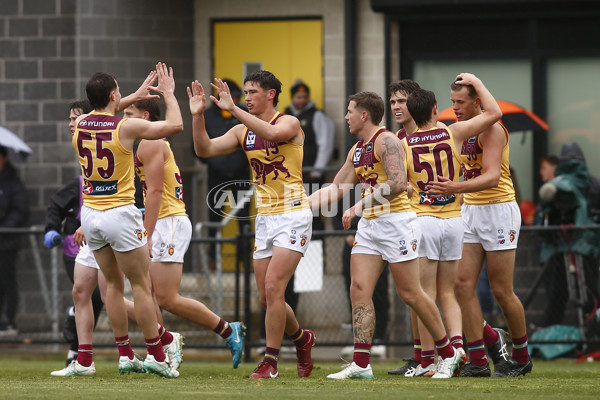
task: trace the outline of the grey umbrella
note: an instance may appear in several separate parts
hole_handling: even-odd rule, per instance
[[[17,156],[15,157],[23,162],[32,151],[32,149],[21,139],[15,134],[4,127],[0,127],[0,145],[10,150],[12,155]]]

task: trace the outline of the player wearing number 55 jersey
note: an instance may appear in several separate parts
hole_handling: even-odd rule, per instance
[[[460,308],[454,294],[454,284],[462,252],[463,226],[458,195],[437,196],[429,193],[429,184],[444,178],[458,183],[460,168],[460,160],[458,151],[464,139],[494,124],[501,115],[499,107],[482,83],[479,87],[487,112],[467,123],[462,122],[452,125],[452,129],[438,125],[437,103],[433,92],[421,89],[414,90],[407,98],[407,109],[416,126],[416,130],[405,137],[402,141],[407,153],[407,165],[408,179],[412,187],[411,208],[417,213],[419,223],[423,232],[419,254],[421,284],[432,299],[437,299],[443,312],[444,321],[454,347],[462,354],[463,362],[467,360],[462,345],[462,328]],[[416,375],[426,375],[429,370],[433,375],[434,342],[421,321],[419,321],[419,330],[422,347],[420,368],[417,368]],[[456,80],[458,84],[469,84],[480,81],[471,74],[460,74]]]
[[[183,127],[182,118],[174,92],[175,85],[172,70],[162,63],[158,63],[155,71],[151,72],[137,92],[121,101],[121,94],[115,77],[106,73],[95,73],[87,83],[86,92],[94,111],[77,119],[72,143],[77,153],[83,176],[83,205],[81,209],[81,224],[88,244],[107,281],[106,308],[119,351],[120,361],[127,362],[126,357],[133,363],[133,354],[129,343],[126,308],[123,299],[123,280],[120,268],[130,282],[133,290],[136,319],[142,329],[148,350],[148,355],[143,365],[144,370],[167,377],[178,377],[178,372],[169,365],[161,345],[148,271],[149,259],[141,213],[134,205],[134,168],[132,150],[135,139],[159,139],[179,133]],[[150,122],[140,119],[122,119],[114,114],[136,101],[159,97],[150,93],[150,89],[162,95],[166,106],[165,121]],[[158,86],[152,86],[158,77]]]

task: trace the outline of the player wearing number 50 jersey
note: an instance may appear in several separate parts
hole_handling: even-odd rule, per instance
[[[501,117],[501,112],[494,99],[482,84],[477,88],[481,91],[484,105],[488,111],[469,123],[456,123],[451,128],[438,126],[437,103],[433,92],[421,89],[415,90],[408,96],[407,108],[416,126],[416,130],[405,137],[402,142],[407,152],[407,171],[413,194],[411,200],[412,209],[417,213],[420,226],[423,233],[419,255],[420,259],[421,284],[427,293],[440,304],[451,341],[466,361],[466,356],[462,347],[462,328],[460,308],[454,294],[454,284],[462,252],[463,228],[458,195],[437,196],[429,193],[429,184],[443,178],[457,182],[460,171],[460,157],[458,151],[464,139],[494,124]],[[433,368],[434,342],[420,320],[419,329],[422,347],[420,372],[424,372]],[[462,74],[457,77],[457,84],[469,84],[480,81],[471,74]]]
[[[134,205],[134,169],[132,152],[134,141],[138,139],[159,139],[176,134],[183,129],[182,117],[174,93],[175,84],[172,70],[162,63],[158,63],[137,92],[121,101],[121,94],[115,77],[107,73],[95,73],[87,83],[86,92],[94,111],[77,119],[72,142],[78,156],[84,181],[83,188],[83,205],[81,211],[81,223],[88,244],[107,281],[106,308],[120,354],[120,363],[134,362],[128,335],[127,317],[123,294],[123,279],[120,269],[129,280],[133,290],[136,319],[142,329],[149,352],[143,366],[146,371],[169,377],[178,377],[178,372],[169,365],[162,348],[148,273],[149,259],[141,213]],[[151,90],[162,95],[166,106],[165,120],[153,122],[137,119],[122,119],[115,114],[136,101],[160,96],[150,94]],[[158,86],[152,86],[157,78]]]

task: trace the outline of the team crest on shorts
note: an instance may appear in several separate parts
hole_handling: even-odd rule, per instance
[[[143,234],[144,237],[147,237],[148,235],[148,233],[146,229],[144,229]]]
[[[257,250],[257,246],[254,246],[253,252],[256,252]]]
[[[415,239],[414,238],[411,242],[411,247],[414,253],[416,251],[417,247],[417,240]]]
[[[354,241],[352,247],[354,247],[359,243],[357,241]]]
[[[515,240],[516,235],[516,231],[514,230],[510,230],[509,235],[509,239],[511,243]]]
[[[167,247],[167,251],[170,256],[172,256],[174,253],[174,246],[173,244],[169,244]]]
[[[142,240],[144,235],[141,229],[136,229],[135,232],[136,235],[139,240]]]
[[[301,237],[301,241],[300,243],[301,247],[305,246],[307,239],[307,235],[302,234],[300,237]]]
[[[498,234],[497,237],[499,245],[500,244],[504,244],[505,242],[505,238],[504,234],[503,229],[502,230],[501,228],[497,230]]]

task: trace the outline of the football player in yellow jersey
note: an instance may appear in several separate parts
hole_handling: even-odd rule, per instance
[[[256,219],[256,233],[254,257],[254,271],[262,306],[266,308],[266,349],[265,356],[250,378],[258,379],[278,377],[277,362],[284,332],[290,336],[296,345],[298,374],[301,378],[310,376],[313,366],[310,352],[315,340],[313,332],[300,327],[292,309],[285,303],[284,294],[288,283],[307,247],[312,233],[312,215],[302,187],[301,163],[304,137],[298,118],[278,113],[275,108],[281,89],[281,82],[269,71],[257,71],[244,79],[244,91],[248,113],[237,106],[233,101],[227,84],[220,79],[215,79],[215,84],[211,84],[217,92],[219,98],[211,96],[212,101],[223,110],[231,112],[241,123],[217,138],[210,139],[206,131],[203,112],[207,106],[203,86],[195,80],[187,90],[193,121],[194,148],[198,156],[208,158],[231,153],[241,147],[245,151],[251,165],[257,191],[258,215]],[[288,188],[294,197],[288,199]]]
[[[475,84],[484,106],[488,111],[470,120],[456,123],[450,129],[438,123],[437,104],[434,93],[420,88],[412,92],[407,101],[407,108],[417,128],[402,141],[407,150],[408,167],[408,179],[413,189],[411,204],[417,215],[423,234],[419,255],[420,259],[421,285],[428,294],[439,302],[452,343],[461,353],[466,362],[466,356],[462,346],[462,328],[460,307],[455,297],[454,288],[463,242],[463,223],[460,212],[460,203],[457,195],[442,197],[430,196],[427,192],[428,182],[437,180],[436,176],[443,176],[454,181],[458,181],[460,168],[460,159],[458,152],[464,140],[487,127],[492,126],[502,115],[499,107],[493,97],[481,82],[471,74],[459,74],[456,80],[457,84]],[[420,338],[422,343],[421,364],[415,371],[415,376],[434,374],[434,342],[420,321],[419,323]]]
[[[97,73],[87,82],[86,91],[94,111],[77,119],[73,142],[78,155],[84,177],[82,216],[81,221],[86,240],[106,279],[107,285],[106,307],[121,357],[132,359],[133,353],[129,341],[126,308],[123,299],[123,271],[129,280],[133,290],[136,319],[144,334],[148,351],[143,367],[146,371],[173,378],[180,374],[169,365],[164,353],[160,338],[148,271],[149,261],[143,229],[141,214],[134,205],[133,168],[132,150],[135,139],[158,139],[179,133],[183,128],[182,118],[174,92],[175,84],[172,70],[162,63],[158,63],[155,71],[151,72],[140,89],[122,102],[119,87],[114,76],[106,73]],[[142,99],[159,97],[149,94],[150,89],[162,95],[166,105],[166,117],[164,121],[150,122],[139,119],[123,120],[115,115],[129,104]],[[158,86],[152,86],[158,77]]]
[[[379,125],[383,116],[385,107],[382,98],[373,92],[361,92],[350,97],[345,118],[349,126],[350,133],[357,135],[360,141],[349,152],[344,164],[331,185],[312,194],[309,199],[312,208],[316,209],[340,200],[346,191],[358,180],[363,184],[363,198],[343,213],[342,221],[345,229],[349,228],[351,220],[356,216],[361,215],[351,256],[351,272],[352,282],[350,290],[354,338],[354,360],[340,372],[328,375],[328,379],[372,379],[373,374],[370,362],[370,351],[375,325],[375,316],[372,298],[376,283],[387,260],[395,281],[398,294],[423,320],[434,338],[448,378],[456,371],[462,359],[450,344],[437,307],[421,287],[419,280],[418,250],[421,234],[416,215],[410,208],[406,192],[407,186],[404,148],[396,136]]]
[[[430,190],[444,196],[453,193],[464,193],[464,203],[461,210],[465,224],[465,236],[462,258],[460,262],[456,284],[456,295],[462,310],[464,331],[469,351],[470,362],[461,373],[466,376],[489,376],[490,370],[485,348],[494,363],[494,376],[499,377],[524,375],[532,370],[532,366],[527,347],[527,336],[524,309],[513,288],[516,249],[521,222],[520,212],[515,200],[515,194],[509,171],[509,147],[508,132],[499,122],[474,137],[466,140],[461,151],[464,181],[454,182],[442,178],[430,184]],[[476,295],[476,286],[485,259],[487,263],[488,276],[492,292],[502,311],[509,329],[513,345],[512,360],[506,350],[505,334],[502,330],[492,328],[483,319],[480,305]],[[451,100],[458,121],[467,121],[481,114],[481,100],[474,86],[460,86],[453,83],[451,87]]]
[[[182,275],[184,255],[189,246],[192,234],[192,226],[186,213],[180,172],[175,161],[173,153],[167,141],[159,140],[153,141],[141,140],[135,157],[136,171],[143,183],[145,208],[144,225],[148,233],[148,246],[150,253],[150,275],[158,304],[164,309],[174,314],[210,329],[225,339],[233,357],[233,367],[237,369],[243,355],[243,338],[245,327],[239,322],[229,323],[217,315],[202,303],[194,299],[182,297],[179,292]],[[154,99],[139,101],[126,108],[124,114],[126,118],[140,118],[157,122],[160,118],[159,102]]]

